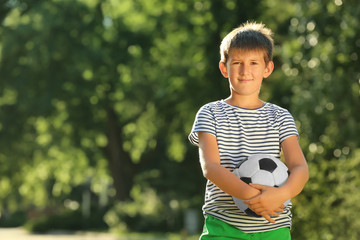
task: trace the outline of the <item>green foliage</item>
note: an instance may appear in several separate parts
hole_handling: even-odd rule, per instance
[[[0,227],[5,228],[21,227],[22,226],[26,223],[27,219],[25,212],[21,211],[16,211],[9,214],[11,215],[6,218],[4,218],[0,219]]]
[[[148,188],[143,191],[140,190],[139,186],[135,186],[131,192],[133,200],[128,202],[119,202],[106,214],[105,219],[106,223],[112,228],[118,232],[129,232],[133,231],[138,232],[162,232],[165,228],[168,231],[174,231],[181,229],[180,212],[177,205],[176,210],[168,207],[163,203],[161,201],[154,190]]]
[[[28,220],[24,225],[25,229],[30,232],[37,233],[45,233],[50,231],[59,230],[68,230],[73,231],[91,229],[103,229],[107,227],[106,223],[102,219],[103,213],[99,211],[100,212],[93,212],[89,218],[83,216],[81,212],[77,210],[75,211],[66,210],[58,213],[43,216]]]
[[[356,214],[352,214],[359,210],[358,203],[360,200],[360,195],[354,191],[360,183],[360,178],[357,170],[360,163],[360,149],[353,152],[352,157],[341,157],[338,159],[333,159],[328,163],[322,162],[318,165],[310,161],[310,172],[311,178],[317,181],[311,180],[308,185],[305,192],[300,196],[298,200],[300,204],[297,203],[293,213],[297,216],[294,220],[294,236],[298,239],[358,239],[360,234],[357,228],[359,221]]]

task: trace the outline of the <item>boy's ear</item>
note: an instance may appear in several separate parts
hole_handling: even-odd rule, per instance
[[[225,78],[228,78],[228,74],[227,67],[225,63],[220,61],[219,64],[219,68],[222,74]]]
[[[273,61],[269,61],[269,62],[266,67],[264,74],[264,78],[265,78],[269,77],[271,73],[272,73],[274,69],[274,65]]]

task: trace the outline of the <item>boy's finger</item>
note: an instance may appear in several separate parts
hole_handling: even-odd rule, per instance
[[[275,220],[270,217],[269,215],[265,214],[263,215],[262,215],[267,221],[271,223],[275,223]]]
[[[261,213],[263,213],[267,210],[264,208],[250,208],[252,211],[259,215],[261,215]]]
[[[281,214],[279,212],[275,211],[274,211],[268,215],[271,215],[273,217],[277,217]]]
[[[279,212],[283,212],[284,208],[280,208],[282,207],[279,208],[274,210],[274,211]]]
[[[244,199],[244,203],[248,205],[252,205],[258,203],[260,203],[260,199],[258,196],[251,199],[245,200]]]

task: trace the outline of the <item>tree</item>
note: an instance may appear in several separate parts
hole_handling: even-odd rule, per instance
[[[90,177],[101,178],[105,177],[105,186],[109,182],[103,172],[104,164],[109,166],[110,171],[118,199],[128,199],[132,180],[135,173],[133,169],[145,149],[156,147],[151,140],[157,130],[149,124],[144,128],[145,121],[155,114],[153,104],[149,99],[152,94],[148,89],[151,84],[143,81],[144,75],[138,71],[138,60],[142,55],[147,56],[149,48],[148,36],[149,32],[138,32],[128,29],[120,15],[115,20],[109,16],[111,9],[110,2],[102,4],[97,2],[87,5],[81,2],[57,1],[35,2],[16,2],[4,20],[1,31],[3,37],[1,70],[2,80],[2,109],[3,113],[2,124],[3,136],[10,136],[3,140],[3,152],[8,164],[25,171],[38,169],[38,164],[47,166],[42,171],[44,176],[35,176],[40,181],[32,187],[35,192],[44,187],[43,194],[35,195],[47,199],[45,185],[40,183],[55,180],[49,187],[53,193],[57,189],[62,192],[68,193],[72,186],[85,181]],[[135,130],[144,132],[141,141],[133,136],[134,124],[143,126]],[[20,194],[25,195],[25,185],[30,184],[19,177]],[[66,165],[71,167],[65,168],[61,174],[58,167]],[[29,198],[33,197],[34,192],[29,190]],[[138,141],[133,148],[131,141]],[[15,174],[12,170],[6,174]],[[20,156],[13,156],[14,151]]]
[[[138,181],[143,183],[149,179],[151,186],[161,192],[168,202],[179,196],[175,192],[181,192],[184,200],[197,193],[201,183],[199,171],[186,181],[195,180],[192,189],[187,182],[179,190],[177,177],[198,165],[196,148],[189,149],[186,140],[197,108],[209,99],[215,99],[228,89],[225,81],[219,81],[217,49],[223,34],[220,29],[229,29],[248,18],[256,15],[257,7],[251,13],[236,5],[234,1],[205,1],[201,2],[151,1],[45,1],[19,1],[6,1],[2,6],[1,42],[2,46],[0,71],[1,75],[2,146],[3,160],[9,168],[2,169],[4,175],[3,186],[9,193],[4,202],[16,203],[13,198],[27,199],[28,203],[42,206],[52,201],[52,197],[66,196],[74,186],[85,183],[91,178],[93,191],[98,193],[111,182],[116,190],[116,198],[120,200],[130,199],[130,191]],[[9,192],[10,188],[19,188],[20,192]],[[154,171],[158,174],[146,174]],[[166,178],[166,182],[157,180]]]

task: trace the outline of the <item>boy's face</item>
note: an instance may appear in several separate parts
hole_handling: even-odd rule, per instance
[[[264,54],[262,51],[252,50],[248,50],[234,49],[230,50],[227,62],[225,63],[220,62],[219,67],[224,77],[229,79],[230,88],[233,96],[239,95],[244,96],[254,96],[258,97],[262,82],[263,78],[267,78],[271,74],[273,70],[273,62],[271,61],[267,64],[265,63]]]

